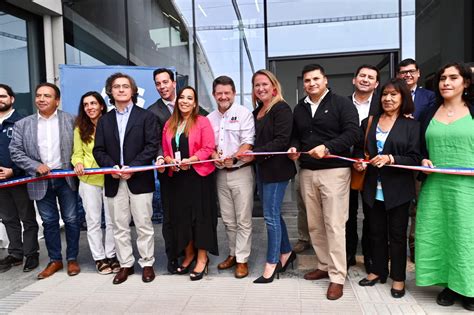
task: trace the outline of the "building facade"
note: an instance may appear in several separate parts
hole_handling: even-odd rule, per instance
[[[355,2],[350,0],[327,1],[317,0],[71,0],[4,0],[0,4],[0,82],[11,85],[17,93],[17,108],[25,114],[33,113],[32,90],[37,83],[45,81],[59,83],[59,64],[89,65],[106,65],[171,66],[177,69],[179,87],[187,84],[197,87],[201,104],[208,109],[215,107],[211,94],[213,77],[224,74],[231,76],[236,81],[238,101],[251,108],[251,76],[258,69],[267,68],[275,72],[282,83],[285,97],[289,104],[295,104],[302,95],[301,67],[306,63],[317,62],[326,67],[332,88],[338,93],[349,95],[352,91],[351,78],[356,67],[364,62],[379,66],[384,81],[394,74],[394,68],[400,59],[411,57],[419,60],[423,76],[427,81],[441,64],[451,60],[462,61],[473,61],[473,7],[471,1],[460,0],[457,7],[447,0],[363,0]]]

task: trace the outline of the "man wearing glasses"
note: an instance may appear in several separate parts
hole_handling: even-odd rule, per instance
[[[133,78],[123,73],[115,73],[106,80],[106,92],[115,109],[110,111],[100,119],[97,125],[93,153],[98,164],[102,167],[112,167],[125,171],[128,167],[150,165],[157,154],[160,142],[156,117],[152,113],[137,106],[138,88]],[[132,216],[135,224],[137,236],[137,247],[140,257],[138,262],[142,269],[142,282],[150,282],[154,280],[155,274],[153,268],[154,260],[154,231],[151,219],[152,213],[152,197],[155,187],[153,170],[135,173],[125,172],[112,175],[105,175],[105,193],[114,226],[114,235],[118,260],[121,268],[113,280],[113,284],[119,284],[127,280],[128,276],[134,273],[134,264],[135,260],[131,241],[131,232],[129,224]]]
[[[418,85],[418,81],[420,77],[420,73],[418,65],[414,59],[409,58],[401,61],[397,67],[397,77],[405,80],[409,89],[410,89],[415,106],[414,118],[418,120],[423,112],[430,107],[435,105],[435,96],[434,92],[423,88]],[[416,201],[415,199],[410,208],[410,215],[411,221],[409,235],[409,240],[410,260],[415,263],[415,237],[416,215]],[[417,196],[420,189],[421,183],[416,181]],[[415,174],[416,179],[417,174]]]
[[[397,77],[404,80],[411,91],[412,96],[415,106],[414,118],[417,120],[419,119],[422,112],[428,108],[434,105],[435,101],[435,95],[432,91],[425,89],[418,85],[418,81],[420,77],[420,71],[418,65],[414,59],[408,58],[403,60],[398,64],[397,69]]]

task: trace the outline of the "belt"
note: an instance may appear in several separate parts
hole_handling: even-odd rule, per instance
[[[224,170],[228,172],[232,172],[243,168],[248,166],[252,165],[252,162],[250,162],[236,167],[228,168],[224,168],[220,170]]]

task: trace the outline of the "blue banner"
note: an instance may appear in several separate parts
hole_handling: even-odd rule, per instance
[[[89,66],[67,65],[60,65],[60,82],[62,109],[63,110],[72,114],[77,115],[80,99],[83,94],[89,91],[97,91],[103,96],[110,109],[112,107],[105,92],[105,82],[108,77],[114,73],[121,72],[130,75],[136,81],[138,88],[138,98],[137,105],[141,107],[147,108],[156,101],[160,97],[155,87],[153,75],[153,71],[159,67],[118,66]],[[175,72],[175,68],[171,67],[166,67]]]

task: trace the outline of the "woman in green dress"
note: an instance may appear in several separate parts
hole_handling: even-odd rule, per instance
[[[463,307],[474,312],[474,176],[438,174],[433,173],[426,176],[418,201],[416,236],[416,284],[420,286],[438,285],[445,288],[437,295],[437,304],[445,306],[453,305],[456,300],[462,300]],[[469,90],[472,72],[470,68],[458,63],[452,63],[446,65],[439,70],[435,77],[437,105],[426,111],[422,120],[422,151],[424,158],[421,165],[431,167],[457,167],[474,168],[474,108]]]

